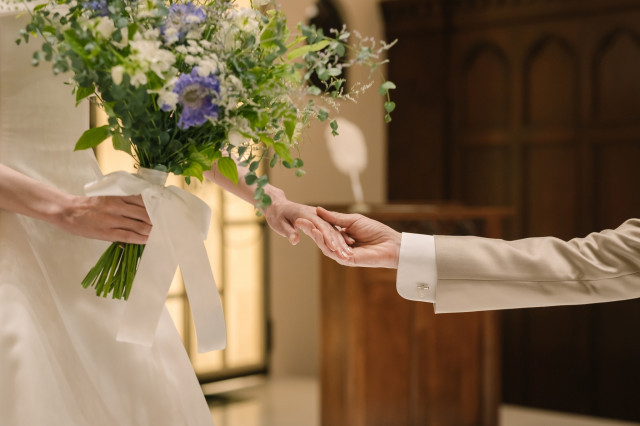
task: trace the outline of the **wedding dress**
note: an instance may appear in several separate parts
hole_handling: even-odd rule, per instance
[[[109,244],[70,235],[46,223],[0,210],[0,426],[58,426],[156,426],[213,425],[212,418],[178,334],[165,309],[152,347],[116,342],[117,325],[125,302],[97,297],[92,290],[82,288],[79,282]],[[101,174],[91,150],[74,152],[73,145],[90,121],[86,105],[76,108],[68,85],[62,84],[67,77],[54,77],[48,62],[32,68],[31,58],[35,42],[16,47],[15,41],[19,30],[25,26],[29,14],[13,12],[8,0],[0,2],[0,41],[0,162],[45,184],[52,185],[70,193],[81,194],[85,183],[96,180]]]

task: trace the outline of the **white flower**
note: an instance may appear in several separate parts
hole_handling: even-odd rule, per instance
[[[200,61],[198,70],[198,74],[203,77],[216,73],[218,69],[218,63],[217,58],[211,58],[207,59],[204,59]]]
[[[186,55],[185,58],[185,63],[187,63],[189,65],[193,65],[197,63],[198,62],[198,58],[192,55]]]
[[[259,7],[264,6],[269,4],[271,0],[252,0],[252,6],[256,8]]]
[[[175,56],[169,51],[161,48],[161,42],[153,40],[135,40],[130,43],[133,53],[132,57],[145,69],[149,69],[156,73],[160,78],[164,78],[164,73],[170,70],[175,62]]]
[[[127,47],[129,42],[128,37],[128,29],[123,27],[120,31],[121,36],[121,40],[120,42],[116,42],[116,41],[112,39],[112,44],[118,48],[123,49]]]
[[[230,11],[230,17],[235,26],[241,30],[248,33],[252,34],[257,35],[259,31],[259,22],[258,24],[259,16],[258,18],[259,13],[255,10],[250,8],[242,8]]]
[[[111,70],[111,76],[114,83],[114,84],[119,85],[122,83],[124,71],[124,67],[120,65],[116,65],[118,66],[114,66]]]
[[[167,45],[171,45],[179,40],[179,33],[178,28],[174,27],[168,27],[164,32],[164,36]],[[181,47],[183,46],[178,46]]]
[[[147,78],[145,73],[141,70],[137,70],[131,77],[131,84],[136,87],[143,85],[147,83]]]
[[[96,30],[104,39],[109,39],[115,31],[115,25],[113,21],[109,18],[105,17],[106,18],[101,18],[97,26],[96,25]]]
[[[202,37],[202,31],[198,29],[193,29],[186,34],[186,39],[192,40],[196,40]]]
[[[179,95],[171,90],[163,90],[158,93],[158,101],[164,110],[174,110],[179,100]]]
[[[188,40],[188,44],[189,46],[187,48],[188,52],[195,55],[204,53],[204,50],[196,41],[192,40]]]
[[[241,134],[235,130],[233,130],[228,133],[228,140],[231,145],[235,146],[239,146],[243,144],[246,140],[246,138]]]

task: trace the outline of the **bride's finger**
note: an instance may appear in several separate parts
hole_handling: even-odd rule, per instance
[[[123,196],[119,197],[121,200],[127,203],[142,206],[144,207],[144,202],[141,195],[131,195],[129,196]]]
[[[148,213],[145,207],[133,204],[122,203],[119,213],[123,216],[140,221],[146,223],[150,225],[151,223]]]

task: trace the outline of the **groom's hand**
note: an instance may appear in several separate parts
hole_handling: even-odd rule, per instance
[[[338,229],[344,234],[346,240],[352,243],[353,255],[347,259],[339,258],[334,251],[329,250],[319,232],[303,219],[296,222],[296,226],[312,238],[325,255],[335,260],[340,264],[352,266],[397,268],[401,238],[401,234],[388,226],[359,214],[345,214],[328,211],[318,206],[317,211],[318,216]]]
[[[265,215],[267,222],[274,232],[288,239],[291,244],[295,245],[299,242],[300,238],[295,224],[303,220],[306,228],[310,231],[312,228],[317,234],[318,241],[322,241],[323,247],[337,258],[344,260],[348,260],[351,256],[351,249],[347,244],[344,237],[332,224],[328,223],[318,215],[316,208],[290,201],[280,192],[272,194],[273,204],[266,208]]]

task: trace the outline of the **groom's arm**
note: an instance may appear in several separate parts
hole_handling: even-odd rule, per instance
[[[548,306],[596,303],[640,297],[640,219],[631,219],[614,230],[608,230],[566,242],[552,237],[533,238],[511,241],[474,237],[457,237],[435,236],[435,251],[438,279],[436,298],[436,313]]]

